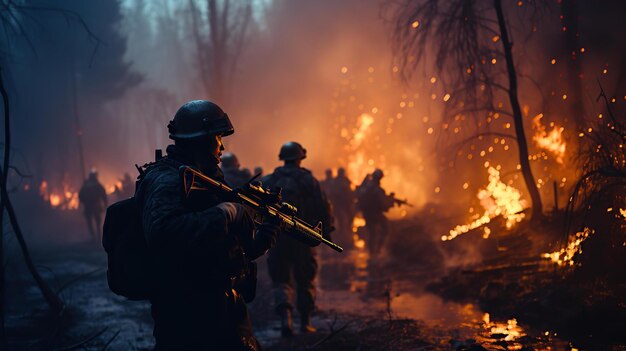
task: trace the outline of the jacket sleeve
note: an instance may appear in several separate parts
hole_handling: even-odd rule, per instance
[[[152,172],[147,175],[138,190],[137,198],[140,208],[142,226],[149,249],[161,255],[172,255],[198,259],[210,256],[211,252],[232,246],[237,239],[228,235],[227,219],[223,211],[216,207],[212,207],[203,211],[191,212],[184,207],[183,203],[182,184],[176,171],[166,171],[162,172]]]

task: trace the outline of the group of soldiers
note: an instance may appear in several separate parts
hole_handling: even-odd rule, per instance
[[[168,125],[169,136],[175,143],[166,147],[167,155],[148,166],[138,179],[135,195],[141,226],[153,267],[158,276],[150,296],[157,350],[261,350],[260,346],[254,337],[245,303],[250,299],[239,287],[254,269],[253,261],[267,253],[269,275],[272,279],[275,298],[275,310],[281,320],[281,333],[284,338],[294,335],[292,316],[296,310],[300,318],[300,333],[316,332],[311,322],[311,315],[315,307],[315,281],[318,265],[314,248],[281,233],[283,229],[275,217],[266,214],[253,222],[250,210],[239,203],[221,197],[217,192],[206,191],[200,197],[186,198],[180,194],[186,183],[178,170],[183,166],[191,167],[211,178],[237,188],[245,185],[253,176],[248,170],[242,169],[235,155],[224,152],[223,138],[235,133],[229,117],[217,104],[204,100],[195,100],[182,105]],[[381,171],[374,172],[354,192],[344,170],[340,169],[336,178],[331,176],[320,185],[311,172],[301,165],[308,151],[298,142],[287,142],[280,148],[278,158],[283,164],[270,173],[256,180],[266,189],[280,189],[281,199],[297,208],[297,215],[309,224],[322,223],[321,231],[328,240],[333,229],[333,207],[340,236],[350,238],[352,220],[356,208],[361,211],[369,225],[376,225],[386,231],[386,219],[383,213],[393,204],[380,186]],[[259,168],[254,173],[263,173]]]

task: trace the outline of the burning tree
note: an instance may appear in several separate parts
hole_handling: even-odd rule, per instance
[[[537,218],[542,216],[542,201],[530,165],[528,147],[518,93],[518,74],[514,60],[514,53],[509,26],[501,0],[468,1],[462,0],[443,1],[432,0],[404,1],[397,5],[390,5],[393,16],[393,29],[394,49],[404,80],[408,81],[419,67],[420,63],[425,63],[431,58],[426,54],[432,47],[435,51],[436,70],[448,92],[445,96],[447,119],[464,120],[466,116],[472,117],[477,131],[471,139],[493,136],[515,140],[518,148],[519,166],[532,201],[532,217]],[[514,134],[497,132],[491,129],[489,122],[502,116],[512,119]],[[542,6],[532,2],[527,4],[533,17],[540,12]],[[497,99],[504,96],[508,97],[508,106]],[[487,115],[487,124],[482,120]],[[504,60],[504,65],[498,63]],[[505,128],[510,128],[509,122]]]
[[[568,217],[568,229],[574,222],[573,214],[582,211],[582,216],[578,216],[576,223],[588,231],[592,230],[598,233],[592,245],[591,256],[595,267],[608,268],[607,272],[611,276],[623,279],[623,272],[619,267],[615,273],[616,262],[621,262],[621,268],[626,264],[623,250],[626,246],[625,228],[626,208],[624,201],[626,197],[626,157],[623,146],[626,141],[626,125],[615,116],[604,90],[600,87],[601,92],[598,99],[604,100],[608,116],[598,115],[597,123],[578,135],[581,139],[581,150],[579,161],[583,170],[583,174],[573,190],[567,209]],[[573,241],[571,236],[568,241]]]

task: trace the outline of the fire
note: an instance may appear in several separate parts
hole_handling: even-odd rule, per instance
[[[366,137],[370,134],[370,130],[375,120],[374,117],[366,113],[362,113],[357,120],[357,126],[350,131],[346,128],[343,128],[341,132],[341,136],[347,139],[350,153],[346,170],[348,178],[354,182],[360,182],[365,176],[367,174],[368,166],[372,166],[366,158],[365,152],[361,147]]]
[[[78,192],[74,191],[68,184],[64,182],[62,191],[51,191],[49,187],[48,182],[44,180],[40,183],[39,190],[40,196],[54,208],[58,208],[64,210],[74,210],[78,209],[79,205]]]
[[[561,135],[565,128],[551,124],[553,129],[549,132],[546,130],[546,126],[541,123],[542,114],[538,114],[533,119],[533,128],[537,131],[533,137],[534,142],[539,148],[544,149],[552,153],[556,158],[557,163],[563,164],[564,157],[566,149],[566,144]]]
[[[517,324],[517,320],[514,318],[509,320],[505,323],[501,323],[490,321],[490,317],[489,313],[485,313],[483,317],[483,321],[485,329],[489,330],[490,334],[500,334],[505,335],[504,340],[507,341],[513,341],[522,337],[526,335],[521,327]]]
[[[521,212],[525,209],[526,203],[521,197],[519,190],[511,186],[507,185],[500,180],[500,173],[495,167],[489,167],[488,171],[489,175],[489,182],[485,188],[479,190],[477,196],[481,204],[485,211],[483,215],[478,217],[469,224],[457,225],[454,229],[450,230],[449,235],[443,235],[440,240],[444,241],[451,240],[460,235],[489,223],[494,217],[502,215],[506,221],[506,228],[509,229],[521,221],[526,215]],[[485,228],[483,237],[487,238],[492,230]]]
[[[581,245],[590,235],[595,233],[595,231],[587,227],[585,227],[582,231],[578,232],[569,238],[567,245],[559,250],[551,253],[543,253],[541,256],[544,258],[549,259],[560,266],[573,266],[575,263],[573,259],[576,255],[582,253]]]
[[[114,184],[107,186],[106,187],[106,194],[109,195],[113,194],[114,193],[119,190],[124,190],[122,182],[118,180]]]

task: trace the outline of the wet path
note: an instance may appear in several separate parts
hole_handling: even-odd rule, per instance
[[[490,350],[531,350],[573,350],[567,342],[557,339],[553,332],[534,330],[528,326],[518,324],[511,315],[509,320],[494,320],[475,305],[447,302],[423,289],[434,273],[428,270],[414,270],[400,274],[389,270],[383,261],[373,264],[365,251],[352,251],[342,255],[323,255],[320,259],[318,303],[319,312],[312,321],[320,330],[320,335],[327,333],[334,323],[338,326],[348,324],[352,319],[364,317],[383,322],[389,319],[400,320],[405,318],[419,320],[419,328],[440,346],[426,349],[454,350],[461,345],[479,344]],[[38,253],[38,262],[44,275],[57,288],[62,289],[62,294],[69,307],[67,321],[61,326],[55,348],[67,346],[99,332],[103,332],[82,348],[88,350],[100,350],[110,341],[107,350],[149,350],[153,344],[151,333],[152,325],[148,303],[128,301],[111,293],[107,288],[104,268],[106,263],[104,254],[97,248],[87,245],[75,245],[67,248],[57,248],[44,254]],[[31,349],[44,333],[31,325],[40,321],[45,307],[27,272],[20,269],[10,279],[15,289],[10,297],[8,325],[13,336],[12,343],[20,349]],[[259,291],[257,298],[249,307],[256,334],[263,345],[269,348],[280,342],[280,323],[273,311],[273,296],[264,260],[260,262]]]
[[[344,313],[352,313],[356,311],[384,318],[412,319],[422,321],[432,332],[441,334],[441,343],[450,342],[450,349],[454,349],[461,345],[469,345],[473,341],[490,350],[576,350],[569,342],[559,339],[555,332],[535,330],[528,326],[518,324],[514,316],[504,320],[494,320],[487,311],[483,311],[475,304],[462,304],[444,300],[440,297],[424,290],[425,285],[433,278],[433,273],[430,269],[414,270],[408,273],[398,274],[385,268],[384,262],[373,262],[365,250],[348,251],[344,256],[326,256],[322,263],[320,274],[320,296],[318,300],[320,309],[329,309]]]

